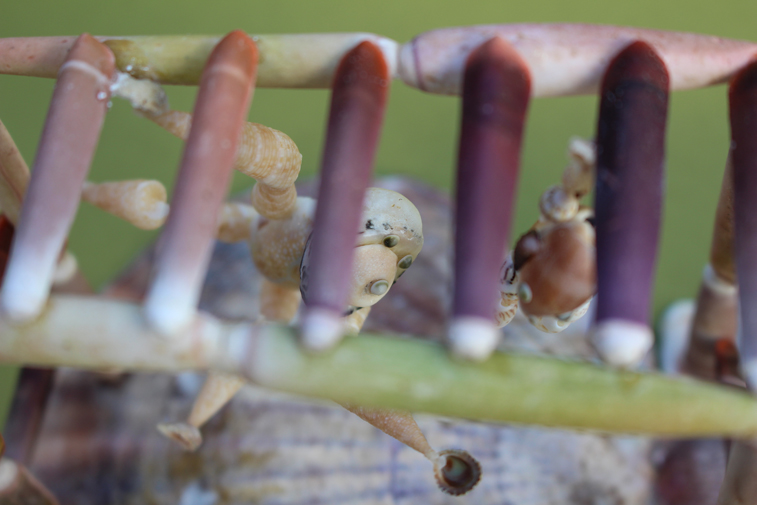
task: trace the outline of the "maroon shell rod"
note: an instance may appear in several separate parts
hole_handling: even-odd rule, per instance
[[[236,30],[230,33],[219,42],[211,53],[202,74],[191,127],[180,166],[171,207],[165,228],[160,238],[153,279],[149,288],[145,304],[145,313],[150,323],[164,334],[171,335],[186,327],[194,316],[216,233],[218,215],[228,188],[241,130],[248,113],[257,71],[258,53],[255,43],[244,32]]]
[[[30,319],[39,314],[49,294],[57,262],[78,208],[82,186],[92,161],[107,108],[115,64],[113,55],[108,48],[86,33],[77,39],[59,73],[26,195],[22,207],[0,297],[1,309],[11,318],[21,321]]]
[[[463,358],[481,360],[489,356],[498,343],[499,333],[494,323],[494,309],[497,298],[498,275],[506,256],[519,169],[523,133],[531,86],[529,70],[522,58],[508,42],[498,37],[489,40],[473,51],[467,59],[463,80],[462,105],[462,120],[458,153],[453,315],[448,337],[452,352]]]
[[[309,260],[306,275],[302,280],[303,299],[308,307],[302,323],[302,342],[305,347],[316,350],[332,347],[341,337],[341,318],[347,307],[351,271],[353,266],[353,256],[365,192],[371,180],[376,150],[378,145],[391,78],[388,66],[379,47],[368,40],[359,44],[342,58],[334,77],[327,131],[322,161],[321,178],[312,236],[309,246]]]
[[[618,366],[631,366],[638,362],[651,347],[654,340],[649,325],[650,311],[661,218],[664,178],[665,135],[668,107],[669,75],[663,62],[649,44],[638,41],[630,44],[611,61],[602,83],[597,134],[597,163],[595,203],[598,290],[594,345],[605,360]]]
[[[757,387],[757,295],[757,61],[744,68],[731,82],[729,92],[729,106],[731,129],[731,156],[733,167],[735,239],[735,255],[739,302],[740,328],[738,339],[738,345],[741,358],[741,366],[748,386],[754,391]]]

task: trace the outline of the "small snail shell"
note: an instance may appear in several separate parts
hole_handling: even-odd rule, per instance
[[[568,193],[560,186],[552,186],[545,191],[541,196],[539,204],[542,215],[554,222],[565,222],[574,218],[578,212],[579,208],[579,200],[573,195]]]
[[[279,220],[273,220],[260,216],[253,220],[251,228],[250,245],[253,260],[257,268],[266,278],[272,282],[299,289],[300,283],[300,266],[306,243],[312,230],[315,207],[315,201],[311,198],[299,197],[294,213],[287,219]]]
[[[372,244],[355,248],[353,270],[349,304],[356,307],[369,307],[378,302],[388,291],[394,280],[397,260],[395,255],[382,244]]]
[[[593,296],[596,286],[594,231],[593,227],[585,221],[575,220],[547,228],[538,233],[539,248],[531,253],[519,270],[521,288],[531,293],[530,300],[521,299],[521,308],[527,316],[554,316],[573,311]],[[527,233],[524,238],[532,236]]]
[[[396,255],[397,272],[393,280],[398,277],[405,270],[411,266],[423,246],[423,238],[421,217],[417,209],[409,200],[399,193],[390,190],[379,188],[369,188],[366,193],[363,208],[363,217],[358,234],[358,246],[373,244],[382,244]]]

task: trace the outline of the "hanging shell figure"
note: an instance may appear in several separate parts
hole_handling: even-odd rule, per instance
[[[500,300],[495,315],[499,328],[511,322],[519,306],[534,327],[548,333],[559,333],[586,313],[596,289],[595,270],[595,236],[593,226],[593,209],[579,205],[579,200],[590,191],[594,183],[593,176],[595,159],[593,143],[579,139],[573,139],[569,147],[570,164],[564,170],[562,185],[551,187],[544,192],[539,203],[540,217],[528,232],[521,236],[500,272]]]

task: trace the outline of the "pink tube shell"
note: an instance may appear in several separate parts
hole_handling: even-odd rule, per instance
[[[465,61],[473,50],[488,39],[499,36],[511,43],[528,64],[532,78],[533,97],[590,94],[598,92],[601,78],[612,58],[622,49],[634,40],[643,40],[653,47],[660,55],[671,75],[671,89],[689,89],[724,83],[757,54],[757,43],[726,39],[706,35],[672,32],[626,27],[579,24],[514,24],[510,25],[486,25],[441,29],[423,33],[401,47],[398,65],[399,76],[409,85],[431,93],[454,95],[460,94]]]

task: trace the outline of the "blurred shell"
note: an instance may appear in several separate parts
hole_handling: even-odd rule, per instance
[[[166,189],[159,181],[151,180],[128,180],[98,183],[85,182],[82,193],[82,199],[109,213],[127,221],[140,228],[148,230],[159,228],[163,223],[169,211]]]

